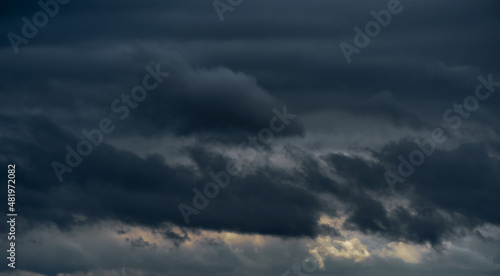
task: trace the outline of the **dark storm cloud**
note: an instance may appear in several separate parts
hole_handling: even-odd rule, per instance
[[[500,217],[496,211],[500,206],[496,196],[499,192],[500,175],[496,169],[500,164],[497,158],[490,157],[490,148],[483,144],[469,144],[450,151],[437,150],[405,183],[397,183],[395,195],[390,189],[384,177],[385,167],[377,162],[369,162],[363,159],[335,154],[328,155],[324,158],[347,181],[347,187],[330,182],[331,187],[324,190],[336,195],[352,209],[348,222],[355,228],[370,233],[378,233],[389,236],[394,239],[420,243],[429,242],[435,246],[439,246],[443,239],[454,234],[459,234],[466,229],[471,230],[475,227],[489,223],[498,226]],[[397,144],[388,145],[374,155],[388,166],[398,166],[394,162],[400,154],[407,154],[416,147],[414,143],[403,141]],[[384,206],[381,197],[405,198],[410,201],[409,209],[399,207],[389,212]]]
[[[299,88],[301,89],[308,88],[312,93],[316,90],[333,89],[343,87],[348,87],[344,93],[351,93],[356,90],[363,97],[365,91],[379,88],[395,88],[402,92],[407,93],[415,89],[424,90],[432,86],[432,91],[444,90],[454,84],[461,75],[451,76],[441,74],[439,70],[446,70],[441,67],[429,67],[429,65],[442,60],[453,65],[465,64],[488,69],[488,64],[475,64],[462,61],[451,55],[448,51],[454,45],[450,44],[427,55],[433,55],[419,61],[410,59],[403,61],[410,65],[405,72],[400,65],[397,71],[392,70],[393,65],[389,66],[374,66],[360,56],[359,66],[347,70],[338,64],[327,62],[320,62],[321,57],[330,57],[331,53],[324,52],[324,48],[318,53],[313,47],[306,45],[302,47],[290,46],[282,48],[273,48],[270,44],[275,39],[294,39],[303,38],[307,39],[312,37],[326,40],[347,39],[351,36],[350,27],[364,23],[366,16],[361,9],[357,8],[339,6],[340,9],[357,10],[356,16],[350,20],[340,17],[344,20],[342,25],[348,29],[341,31],[339,26],[331,23],[318,29],[314,28],[317,23],[312,22],[313,15],[305,16],[302,20],[306,27],[294,30],[294,32],[287,32],[289,26],[295,23],[288,18],[286,9],[281,13],[271,15],[267,9],[260,10],[264,15],[265,20],[273,19],[277,22],[266,22],[271,28],[265,29],[264,25],[248,26],[250,11],[258,11],[260,1],[250,7],[245,12],[241,6],[242,15],[238,20],[235,13],[231,26],[221,26],[222,32],[216,29],[206,33],[203,28],[208,29],[220,23],[216,22],[200,29],[197,25],[185,23],[181,16],[164,16],[157,8],[162,7],[166,10],[170,10],[186,12],[204,12],[200,20],[211,21],[209,11],[212,12],[211,7],[204,9],[199,6],[185,6],[179,2],[166,3],[152,0],[142,7],[143,13],[150,13],[149,20],[139,25],[138,18],[143,22],[144,17],[136,15],[132,16],[129,12],[135,5],[128,3],[121,4],[115,3],[98,3],[90,2],[85,6],[75,2],[73,6],[68,6],[65,12],[61,10],[60,18],[53,18],[60,22],[57,28],[68,35],[56,37],[64,37],[68,41],[62,42],[50,34],[50,26],[46,27],[49,33],[40,33],[38,41],[36,37],[20,56],[14,56],[4,52],[4,54],[8,59],[10,68],[5,78],[5,90],[9,91],[8,87],[16,87],[17,83],[9,83],[9,81],[15,81],[15,77],[22,76],[21,72],[28,70],[35,73],[29,78],[28,86],[23,90],[27,93],[42,92],[41,100],[45,100],[47,105],[52,105],[61,108],[71,108],[73,99],[68,96],[65,103],[63,98],[59,98],[60,102],[54,102],[52,96],[55,89],[50,86],[38,86],[37,79],[43,80],[48,78],[67,79],[77,75],[80,82],[88,81],[100,84],[99,80],[116,82],[134,74],[133,69],[137,70],[137,66],[124,66],[130,63],[134,55],[141,61],[148,57],[140,54],[144,49],[130,51],[124,50],[122,55],[127,56],[126,53],[132,53],[132,57],[127,57],[124,62],[118,54],[114,55],[104,51],[93,52],[91,47],[87,45],[82,45],[77,48],[77,52],[88,53],[88,57],[82,56],[52,48],[55,45],[63,45],[57,47],[66,47],[73,46],[76,41],[72,39],[72,34],[83,40],[89,40],[102,41],[103,46],[112,45],[118,41],[126,41],[130,38],[141,38],[143,34],[143,38],[156,36],[163,32],[168,39],[175,40],[190,39],[194,38],[221,41],[233,37],[242,40],[258,37],[263,37],[269,39],[269,43],[265,42],[252,49],[248,49],[249,53],[239,59],[234,56],[236,52],[228,49],[223,52],[211,53],[210,57],[219,57],[213,61],[231,68],[239,68],[248,72],[255,72],[255,76],[262,76],[262,80],[266,85],[267,79],[264,73],[276,69],[277,74],[268,75],[274,78],[282,75],[293,76],[294,80],[290,82],[283,78],[285,83],[278,88],[276,82],[268,87],[277,88],[274,93],[281,94],[280,90],[284,91],[291,89],[290,93],[297,93],[292,90]],[[137,116],[137,123],[140,124],[142,119],[151,124],[153,129],[160,129],[166,126],[173,128],[180,134],[188,134],[195,132],[215,131],[223,133],[232,132],[242,129],[250,132],[257,130],[267,118],[269,111],[275,102],[272,96],[268,95],[258,86],[253,78],[224,68],[219,68],[211,71],[202,69],[190,69],[182,74],[170,84],[163,88],[165,92],[159,95],[153,103],[140,107]],[[434,34],[427,32],[432,25],[428,23],[415,26],[408,24],[415,19],[416,13],[409,6],[398,24],[393,23],[385,35],[381,35],[378,43],[374,38],[374,44],[366,51],[371,51],[371,55],[364,53],[372,59],[382,58],[387,59],[389,51],[391,56],[396,56],[404,54],[399,50],[394,51],[394,47],[389,48],[380,46],[392,34],[396,34],[408,27],[407,35],[423,33],[437,37],[439,33]],[[29,14],[37,10],[36,6],[26,4],[21,7],[17,4],[12,6],[14,12],[6,20],[9,24],[4,28],[17,26],[15,15]],[[460,19],[458,15],[448,17],[442,24],[452,38],[463,36],[463,32],[457,32],[465,26],[455,24]],[[323,2],[318,6],[313,6],[300,2],[292,2],[290,7],[301,8],[308,7],[313,12],[323,9],[330,4]],[[97,13],[92,16],[93,20],[83,20],[92,12],[98,10],[105,10],[111,8],[116,8],[116,15],[99,16]],[[63,21],[70,22],[72,15],[76,15],[77,20],[87,24],[80,25],[79,32],[75,32],[72,24],[64,24]],[[398,112],[391,111],[389,106],[381,106],[377,108],[391,115],[395,118],[401,118],[404,111]],[[479,4],[476,8],[483,13],[488,13],[497,9],[494,4],[490,4],[492,8],[488,8],[486,4]],[[101,108],[108,98],[102,99],[90,98],[87,102],[95,104],[102,103],[97,106]],[[413,50],[405,50],[404,55],[414,52],[416,57],[424,53],[419,46]],[[473,14],[469,7],[466,8],[460,5],[455,5],[462,14]],[[373,114],[378,111],[360,107],[359,112],[363,114]],[[310,68],[310,74],[294,72],[295,68]],[[298,52],[303,53],[305,57],[298,55],[294,60],[284,61],[290,56]],[[421,40],[421,36],[415,36],[415,40],[405,39],[403,43],[418,43],[417,38]],[[213,63],[207,57],[201,56],[197,59],[207,64]],[[449,4],[442,3],[438,8],[445,11],[449,9]],[[478,20],[480,24],[485,24],[484,17],[474,17],[470,20]],[[171,20],[177,20],[176,25],[184,26],[181,29],[174,29]],[[68,68],[69,60],[66,58],[74,54],[71,63],[76,65]],[[489,28],[485,28],[486,32],[483,36],[491,38],[494,34],[488,32]],[[257,54],[268,62],[255,62]],[[264,64],[272,64],[272,66],[264,71],[260,67]],[[386,80],[383,76],[391,75],[391,81],[389,87]],[[338,30],[341,36],[327,29],[334,26],[333,30]],[[367,173],[361,173],[362,168],[357,168],[359,174],[368,177]],[[324,17],[323,22],[326,22],[326,11],[319,14]],[[413,80],[407,78],[413,75],[421,75]],[[342,68],[342,72],[335,72],[335,67]],[[451,32],[445,26],[454,25]],[[121,22],[115,25],[104,23],[109,22]],[[274,9],[278,9],[282,6],[273,4]],[[250,28],[258,29],[258,32],[251,32]],[[454,43],[461,43],[461,41],[450,39]],[[22,65],[16,61],[24,58]],[[240,48],[238,53],[244,52],[245,48]],[[478,57],[474,60],[485,60],[487,59]],[[472,80],[474,71],[468,75]],[[24,101],[16,104],[26,106]],[[113,175],[109,169],[105,174]],[[128,13],[129,17],[119,17]],[[327,66],[331,66],[332,70],[326,70]],[[321,106],[321,103],[315,102],[316,106]],[[423,98],[430,95],[420,94]],[[403,98],[407,95],[397,94]],[[340,21],[339,17],[332,22]],[[99,55],[106,58],[100,60]],[[448,62],[446,58],[454,58]],[[43,66],[49,62],[51,66]],[[38,101],[32,105],[34,106],[40,103]],[[16,81],[24,80],[25,76]],[[54,59],[60,61],[54,64]],[[84,96],[81,101],[87,101]],[[316,30],[311,34],[310,29]],[[216,33],[223,33],[217,37]],[[281,51],[282,55],[275,55]],[[228,58],[232,62],[225,62]],[[327,74],[334,77],[327,78]],[[242,28],[236,31],[237,26]],[[346,102],[342,102],[337,105],[342,105]],[[498,42],[494,41],[492,47]],[[415,10],[419,10],[417,4]],[[363,182],[364,179],[356,179]],[[438,95],[432,94],[433,98]],[[287,43],[293,45],[301,44]],[[394,21],[399,20],[394,17]],[[495,53],[491,53],[493,58]],[[101,69],[96,72],[96,68]],[[359,83],[359,79],[364,80]],[[460,85],[457,89],[462,89]],[[369,7],[375,8],[375,5]],[[276,33],[280,35],[275,37]]]
[[[174,75],[149,94],[145,103],[139,103],[137,109],[127,108],[133,116],[119,126],[121,133],[138,133],[149,136],[170,132],[182,135],[189,135],[202,133],[204,137],[212,137],[211,141],[231,142],[236,143],[241,142],[250,134],[255,134],[261,129],[269,124],[269,120],[274,116],[272,109],[280,108],[283,104],[258,85],[257,81],[251,76],[220,67],[209,69],[194,69],[180,56],[168,53],[164,61],[159,65],[162,72],[169,71]],[[44,111],[45,115],[61,123],[61,113],[66,115],[63,123],[77,132],[96,124],[101,118],[110,116],[116,118],[123,115],[122,111],[117,111],[127,105],[123,102],[116,105],[112,105],[116,99],[120,99],[122,95],[129,94],[132,87],[142,82],[141,76],[147,73],[143,68],[134,67],[125,71],[122,61],[116,63],[120,53],[107,56],[107,61],[88,62],[80,63],[89,58],[93,60],[108,51],[89,52],[89,57],[75,60],[69,53],[63,53],[61,60],[68,59],[83,66],[69,73],[61,67],[54,69],[55,78],[43,79],[50,73],[45,73],[29,83],[18,84],[4,89],[5,96],[9,98],[9,103],[4,103],[6,109],[13,109],[13,105],[18,105],[33,112]],[[303,134],[303,126],[298,122],[294,122],[279,134],[283,137]],[[100,71],[91,73],[87,66],[99,66],[107,62],[107,69],[101,69],[105,76],[100,75]],[[147,59],[147,55],[142,54],[145,49],[137,46],[136,53],[143,59]],[[68,80],[72,74],[85,78],[82,80]],[[93,78],[94,73],[100,77]],[[86,77],[84,72],[90,72]]]
[[[270,121],[275,116],[272,109],[281,109],[282,104],[261,88],[253,77],[223,68],[209,69],[189,69],[185,72],[178,72],[174,69],[174,76],[160,90],[150,104],[140,106],[137,111],[137,123],[150,123],[153,129],[160,129],[170,130],[180,135],[187,135],[201,133],[204,137],[214,135],[213,141],[239,143],[245,140],[248,135],[256,134],[264,127],[268,126]],[[278,134],[282,137],[303,134],[303,126],[298,122],[293,122]]]
[[[23,205],[24,217],[31,223],[56,222],[61,228],[68,228],[75,224],[74,215],[82,215],[88,218],[87,224],[104,219],[117,219],[127,223],[157,227],[167,221],[183,226],[184,221],[177,207],[180,202],[191,202],[193,194],[191,190],[196,187],[200,188],[211,179],[200,179],[192,173],[193,168],[180,166],[167,166],[159,156],[153,156],[143,159],[129,152],[120,151],[108,145],[100,145],[72,174],[66,174],[64,183],[60,184],[50,166],[53,160],[64,160],[65,154],[60,144],[76,144],[76,138],[66,134],[48,120],[36,117],[2,117],[5,122],[16,120],[28,134],[25,138],[3,136],[1,140],[4,151],[4,160],[18,160],[19,181],[26,184],[19,187],[18,204]],[[231,186],[221,191],[221,195],[198,217],[193,218],[190,226],[216,230],[230,230],[245,233],[257,233],[284,236],[313,236],[321,204],[313,194],[305,193],[302,189],[289,187],[282,182],[283,173],[269,169],[256,172],[247,176],[233,180]],[[202,172],[208,176],[208,170],[218,171],[224,169],[228,160],[214,153],[209,153],[203,149],[193,150],[189,153]],[[14,133],[15,126],[7,124],[3,127],[4,133]],[[232,212],[226,211],[230,205]]]
[[[340,106],[349,107],[349,102],[365,100],[379,90],[391,90],[402,103],[416,103],[423,104],[427,101],[466,96],[474,87],[477,75],[498,72],[495,60],[499,60],[496,49],[500,40],[492,25],[499,21],[494,15],[499,8],[495,1],[485,1],[472,5],[462,1],[433,3],[422,1],[409,3],[402,0],[405,8],[377,38],[347,68],[338,46],[341,41],[352,42],[354,26],[362,26],[371,19],[370,10],[382,9],[388,1],[370,2],[352,6],[341,2],[318,1],[314,5],[304,1],[290,1],[286,4],[257,1],[241,6],[221,25],[211,4],[191,1],[147,1],[139,8],[131,2],[80,2],[72,1],[19,54],[14,56],[7,44],[1,53],[6,65],[3,85],[16,92],[25,72],[31,72],[31,80],[41,80],[30,85],[29,91],[53,89],[39,82],[49,79],[56,80],[71,79],[89,86],[93,83],[102,86],[104,81],[110,88],[115,84],[127,82],[140,69],[136,62],[148,63],[155,58],[151,47],[136,45],[138,41],[155,41],[163,50],[174,49],[184,53],[190,63],[209,68],[224,67],[236,72],[242,72],[256,78],[261,86],[272,95],[277,95],[302,113],[317,111],[322,108],[332,110]],[[13,15],[5,18],[4,32],[20,29],[20,14],[30,15],[38,6],[34,3],[12,4]],[[458,66],[470,67],[469,73],[444,76],[435,65],[440,63],[451,68]],[[302,106],[303,97],[321,97],[309,105]],[[335,104],[321,99],[324,95],[335,95]],[[433,6],[432,12],[425,11],[428,4]],[[295,10],[307,11],[298,17]],[[198,17],[196,21],[188,20],[191,15]],[[499,99],[492,99],[491,104],[497,104]],[[476,50],[478,44],[482,45],[481,51]],[[64,97],[63,93],[57,93],[58,98]],[[113,14],[104,12],[113,8]],[[438,101],[437,108],[444,108]],[[116,47],[128,44],[132,47]],[[436,14],[446,14],[438,18]]]
[[[30,20],[41,7],[34,1],[1,1],[0,6],[0,96],[0,146],[2,163],[18,163],[19,194],[17,198],[27,230],[53,223],[65,231],[77,230],[109,219],[151,228],[178,246],[189,240],[188,232],[203,229],[292,237],[339,236],[338,229],[317,222],[322,213],[335,217],[347,214],[346,228],[396,241],[442,246],[445,241],[486,224],[500,225],[498,193],[500,147],[497,140],[500,129],[498,106],[500,95],[493,94],[453,137],[451,148],[439,149],[408,179],[391,190],[383,176],[386,169],[395,167],[400,154],[407,156],[416,146],[406,138],[441,124],[443,111],[474,93],[478,76],[492,74],[495,81],[499,81],[500,39],[498,32],[500,3],[496,1],[400,1],[404,8],[359,55],[353,55],[351,65],[347,63],[339,47],[340,42],[353,43],[355,25],[363,28],[372,18],[369,11],[385,9],[388,1],[314,1],[296,0],[284,1],[246,0],[220,22],[211,1],[184,0],[110,1],[70,1],[15,54],[7,37],[9,31],[22,35],[23,15]],[[284,163],[295,162],[292,167],[279,167],[268,158],[252,170],[232,181],[187,227],[178,209],[178,203],[192,203],[193,188],[201,189],[210,179],[207,173],[226,169],[232,147],[269,125],[273,108],[281,109],[285,103],[291,113],[314,120],[305,125],[298,119],[277,136],[278,143],[265,147],[261,153],[269,156],[285,154]],[[96,128],[102,117],[112,117],[118,128],[60,184],[50,165],[54,161],[62,161],[66,158],[65,145],[75,145],[82,137],[81,130]],[[133,111],[126,121],[120,122],[110,108],[111,102],[140,83],[146,66],[158,63],[172,75]],[[38,272],[54,274],[64,271],[91,271],[96,264],[66,248],[62,255],[73,261],[61,265],[34,258],[28,267]],[[195,142],[174,146],[191,164],[176,164],[160,154],[139,154],[139,144],[164,147],[166,137]],[[335,144],[330,148],[316,147],[314,154],[306,145],[315,143],[315,135],[329,134],[332,140],[343,130],[349,130],[348,149]],[[239,272],[252,273],[226,264],[210,266],[212,259],[189,270],[175,273],[185,275]],[[350,146],[357,143],[357,134],[385,141],[383,147],[371,140],[360,150],[365,156],[349,155]],[[129,239],[135,250],[148,250],[154,246],[142,238]],[[386,135],[381,138],[365,132],[379,125]],[[344,121],[350,126],[328,132],[333,123]],[[117,147],[119,139],[131,138],[133,142],[123,147]],[[146,262],[152,266],[163,261],[152,258]],[[393,127],[397,133],[392,136],[385,125]],[[386,206],[393,202],[405,202],[392,208]],[[453,270],[453,275],[464,275],[468,272]],[[233,256],[222,250],[221,256]],[[181,233],[173,229],[180,225]]]
[[[482,222],[488,222],[494,224],[500,223],[500,216],[494,210],[500,207],[498,199],[494,196],[499,193],[500,174],[497,169],[500,164],[498,158],[490,157],[490,151],[486,144],[466,144],[453,151],[449,152],[438,152],[429,159],[415,174],[411,180],[417,196],[428,201],[445,210],[458,213],[469,219],[471,223]],[[492,145],[497,147],[497,143]]]

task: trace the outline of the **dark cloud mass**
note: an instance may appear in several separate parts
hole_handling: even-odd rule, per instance
[[[116,275],[126,266],[128,275],[281,275],[311,254],[320,260],[315,275],[500,275],[500,169],[500,53],[500,3],[496,1],[443,0],[318,1],[203,1],[185,0],[107,1],[0,1],[0,134],[1,164],[16,164],[17,250],[15,270],[3,263],[0,275]],[[375,37],[357,37],[355,27],[362,29],[389,5],[397,5],[402,8]],[[339,45],[344,42],[360,48],[347,61]],[[40,24],[43,3],[47,3],[47,23]],[[221,21],[215,3],[228,5]],[[0,244],[5,251],[9,242],[5,236]],[[10,232],[6,223],[0,233]],[[80,153],[86,147],[91,149],[89,154]],[[447,138],[437,143],[436,136]]]

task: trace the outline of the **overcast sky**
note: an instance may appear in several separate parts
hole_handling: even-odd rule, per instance
[[[125,275],[214,276],[328,275],[357,276],[455,276],[500,275],[500,51],[500,2],[493,0],[403,0],[359,1],[297,0],[179,0],[31,1],[0,1],[0,158],[3,168],[16,163],[16,205],[17,209],[16,270],[2,263],[0,275],[55,276]],[[2,250],[7,250],[8,223],[0,226]]]

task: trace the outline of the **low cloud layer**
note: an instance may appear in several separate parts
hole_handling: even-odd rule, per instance
[[[117,275],[126,266],[126,275],[279,275],[301,269],[312,260],[319,262],[312,275],[497,275],[500,271],[498,248],[500,159],[498,112],[500,81],[497,26],[500,6],[496,1],[361,1],[355,4],[345,1],[244,1],[225,10],[222,22],[213,2],[179,1],[51,1],[52,7],[46,24],[36,23],[33,16],[47,7],[34,1],[5,1],[0,4],[1,55],[0,95],[0,144],[2,165],[16,163],[18,222],[18,266],[15,271],[5,265],[0,270],[0,275]],[[397,4],[401,9],[361,52],[352,54],[349,64],[339,46],[343,42],[356,45],[357,31],[374,19],[373,14]],[[159,84],[142,100],[128,98],[148,74]],[[102,128],[103,119],[114,127],[96,144],[84,133]],[[81,140],[92,146],[91,153],[83,157]],[[26,40],[12,43],[14,34]],[[36,34],[30,35],[29,28],[37,28]]]

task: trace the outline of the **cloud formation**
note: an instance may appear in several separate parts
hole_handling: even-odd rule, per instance
[[[4,38],[0,44],[0,147],[2,164],[16,163],[17,173],[16,203],[19,208],[19,268],[16,273],[1,267],[0,275],[107,275],[126,266],[128,275],[281,275],[312,254],[321,257],[319,275],[422,275],[496,275],[500,271],[498,198],[500,178],[499,110],[500,96],[493,90],[499,81],[498,1],[399,1],[403,10],[348,64],[338,44],[352,41],[356,28],[374,19],[370,12],[388,9],[388,1],[272,1],[246,1],[220,19],[211,2],[187,1],[59,1],[41,0],[45,3],[58,3],[58,9],[27,43],[13,45],[7,34],[25,35],[22,28],[43,7],[35,1],[3,1],[0,5],[0,29]],[[478,83],[491,94],[470,117],[464,118],[459,128],[446,128],[447,141],[436,145],[433,153],[409,176],[391,186],[384,173],[398,170],[401,156],[407,157],[419,146],[415,139],[428,139],[436,127],[443,127],[443,113],[475,94]],[[104,117],[114,122],[115,127],[79,166],[60,181],[50,164],[67,160],[66,144],[75,147],[85,137],[82,131],[97,128]],[[210,173],[227,170],[228,163],[239,171],[209,204],[187,224],[177,206],[193,203],[193,189],[201,190],[214,179]],[[113,112],[112,103],[144,82],[145,69],[158,65],[169,74],[138,106],[128,108],[127,120],[119,120],[124,111]],[[270,143],[251,144],[283,107],[296,116]],[[241,143],[247,143],[248,149],[242,152]],[[477,80],[482,75],[489,84]]]

